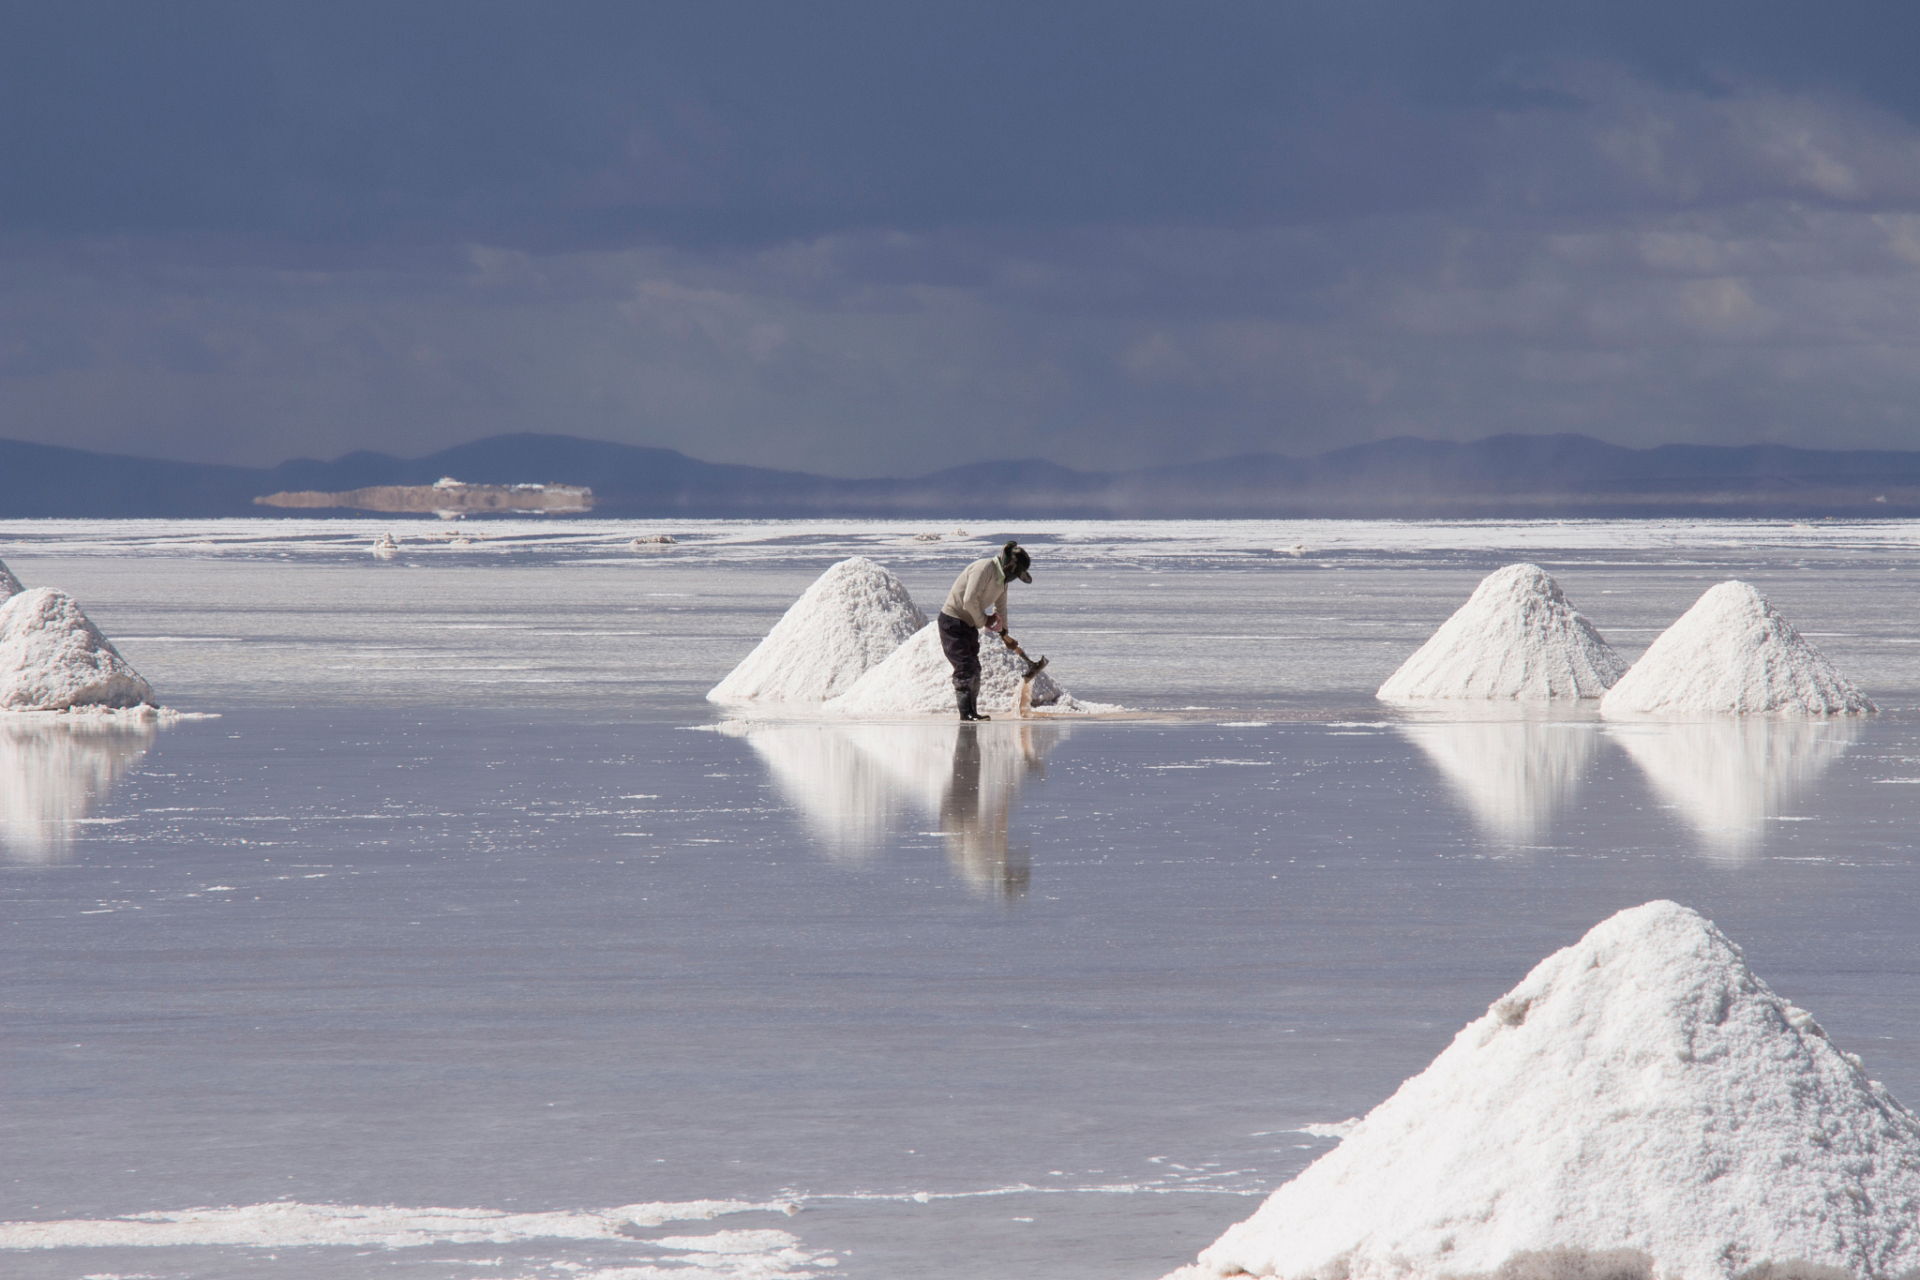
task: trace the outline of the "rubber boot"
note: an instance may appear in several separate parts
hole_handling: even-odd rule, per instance
[[[960,720],[967,722],[990,720],[989,716],[980,714],[977,709],[977,700],[980,680],[976,679],[965,682],[955,681],[956,702]]]

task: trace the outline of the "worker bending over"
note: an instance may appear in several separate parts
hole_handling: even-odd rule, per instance
[[[1008,584],[1015,578],[1031,584],[1030,555],[1015,542],[1009,540],[999,555],[975,561],[959,574],[937,620],[943,650],[953,669],[953,683],[960,720],[969,721],[990,719],[978,712],[978,698],[982,677],[979,656],[979,631],[983,628],[997,632],[1008,649],[1017,647],[1009,631]]]

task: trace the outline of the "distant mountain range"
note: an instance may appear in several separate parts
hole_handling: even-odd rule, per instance
[[[981,463],[908,479],[855,480],[700,461],[677,452],[540,433],[495,436],[412,460],[362,450],[328,462],[301,458],[265,469],[161,461],[0,439],[0,517],[183,517],[345,514],[338,508],[288,512],[255,505],[257,497],[291,491],[336,493],[382,486],[430,485],[445,475],[479,485],[553,483],[591,487],[596,516],[647,518],[862,516],[948,518],[1460,517],[1777,516],[1920,516],[1920,452],[1803,450],[1779,446],[1622,448],[1579,435],[1501,435],[1465,444],[1397,437],[1304,457],[1262,454],[1126,472],[1080,472],[1040,460]]]

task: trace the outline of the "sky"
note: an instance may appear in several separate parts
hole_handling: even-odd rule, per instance
[[[920,4],[814,0],[519,3],[0,1],[0,436],[166,458],[257,465],[369,447],[410,457],[503,431],[548,431],[678,449],[700,458],[850,475],[908,475],[984,460],[1034,457],[1098,471],[1264,452],[1308,454],[1398,434],[1465,441],[1503,432],[1580,432],[1624,445],[1783,443],[1824,448],[1920,448],[1920,7],[1906,3],[1338,0]]]

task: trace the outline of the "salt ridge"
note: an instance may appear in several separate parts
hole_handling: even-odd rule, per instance
[[[469,1243],[540,1239],[620,1239],[629,1225],[651,1228],[670,1222],[710,1220],[721,1215],[761,1211],[796,1212],[791,1200],[761,1203],[732,1200],[701,1200],[682,1202],[652,1202],[599,1210],[513,1213],[486,1209],[313,1204],[287,1201],[245,1206],[209,1207],[147,1213],[112,1219],[0,1222],[0,1249],[12,1250],[69,1247],[176,1247],[217,1245],[263,1247],[342,1245],[400,1248],[433,1243]]]
[[[1659,901],[1620,912],[1542,963],[1326,1154],[1169,1280],[1202,1280],[1240,1274],[1301,1280],[1418,1280],[1493,1275],[1659,1277],[1663,1280],[1728,1280],[1770,1263],[1775,1277],[1831,1266],[1856,1277],[1894,1277],[1920,1268],[1920,1121],[1866,1074],[1859,1059],[1836,1048],[1816,1023],[1753,976],[1739,949],[1709,921],[1676,903]]]
[[[62,711],[78,708],[122,709],[156,704],[153,691],[88,619],[70,595],[47,587],[18,592],[0,603],[0,712]]]
[[[1537,565],[1509,565],[1485,577],[1470,597],[1376,692],[1379,699],[1491,699],[1537,701],[1599,697],[1628,669],[1586,618],[1572,608],[1556,581]]]
[[[1876,712],[1876,706],[1803,637],[1750,584],[1735,580],[1715,585],[1660,636],[1600,702],[1602,715],[1755,713],[1852,714]]]
[[[818,703],[840,695],[928,622],[901,581],[884,567],[863,556],[854,556],[830,566],[795,602],[755,648],[706,697],[715,702],[781,701]]]

